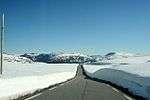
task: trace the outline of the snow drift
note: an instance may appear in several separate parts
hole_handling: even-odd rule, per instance
[[[5,57],[4,63],[3,74],[0,78],[0,100],[7,100],[17,98],[24,95],[35,92],[37,90],[41,89],[46,88],[52,85],[63,82],[71,78],[75,77],[77,69],[78,64],[48,64],[36,62],[27,62],[30,61],[29,59],[22,57],[21,58],[17,56],[4,54],[4,59]]]
[[[126,88],[132,93],[136,95],[138,95],[149,99],[150,100],[150,64],[132,64],[130,65],[84,65],[84,69],[86,70],[87,75],[88,75],[93,78],[96,78],[112,82],[113,83],[118,85],[119,86]]]

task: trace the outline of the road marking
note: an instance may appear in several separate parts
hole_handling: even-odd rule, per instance
[[[47,90],[52,90],[58,87],[54,87]]]
[[[58,86],[55,86],[47,90],[52,90],[60,87],[64,85],[66,83],[61,83],[63,84],[59,84]],[[65,82],[67,83],[69,82]]]
[[[106,85],[106,86],[111,87],[114,91],[119,92],[120,92],[120,91],[113,87],[107,84]]]
[[[24,100],[29,100],[34,98],[42,94],[43,93],[38,93],[40,94],[37,94],[26,99]]]
[[[24,100],[29,100],[34,98],[42,94],[43,93],[39,93],[39,94],[32,96]],[[53,87],[47,90],[52,90],[60,86],[64,85],[65,84],[61,84],[55,87]]]
[[[119,92],[116,88],[112,87],[113,90],[117,92]]]
[[[106,84],[106,86],[111,86],[107,84]]]
[[[134,100],[132,98],[124,94],[122,95],[129,100]]]

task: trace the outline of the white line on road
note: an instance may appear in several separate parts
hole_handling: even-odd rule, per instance
[[[37,94],[26,99],[24,100],[29,100],[34,98],[42,94],[43,93],[38,93],[40,94]]]
[[[43,93],[38,93],[40,94],[37,94],[26,99],[24,100],[29,100],[34,98],[42,94]],[[65,84],[60,84],[60,85],[53,87],[47,90],[52,90],[59,87],[60,86],[64,85]],[[65,83],[67,83],[71,82],[69,81],[67,82]]]
[[[116,88],[112,87],[113,90],[117,92],[119,92]]]
[[[129,100],[134,100],[132,98],[124,94],[122,95]]]
[[[47,90],[52,90],[58,87],[54,87]]]
[[[106,86],[111,87],[114,91],[118,92],[120,91],[115,88],[107,84],[106,85]]]

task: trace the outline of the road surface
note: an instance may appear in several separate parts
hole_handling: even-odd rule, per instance
[[[122,92],[118,90],[113,87],[103,83],[98,82],[91,80],[85,78],[87,77],[83,75],[83,70],[80,65],[78,68],[77,75],[74,79],[58,86],[53,88],[51,88],[40,93],[31,97],[30,97],[25,100],[133,100],[133,99]]]

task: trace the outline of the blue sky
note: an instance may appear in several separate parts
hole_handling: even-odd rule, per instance
[[[4,12],[6,17],[5,47],[5,51],[12,53],[38,52],[62,52],[60,51],[69,52],[76,52],[96,54],[106,53],[112,51],[117,51],[141,53],[150,53],[150,5],[150,0],[0,0],[0,13]]]

